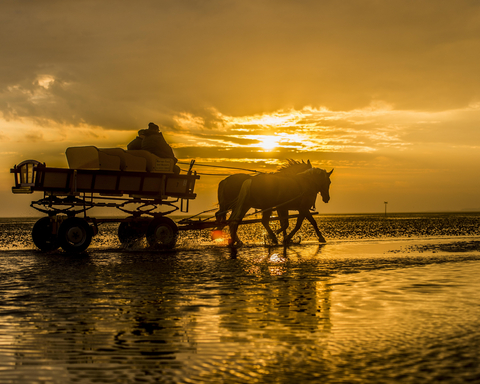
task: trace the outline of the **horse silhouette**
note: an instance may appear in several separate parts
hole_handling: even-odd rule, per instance
[[[218,198],[219,210],[215,213],[216,219],[219,224],[217,229],[221,229],[227,224],[226,220],[228,211],[232,209],[235,204],[243,183],[256,175],[237,173],[229,176],[220,182],[217,190]],[[279,176],[290,176],[312,168],[312,165],[308,159],[306,163],[290,159],[287,159],[287,163],[280,168],[273,174]]]
[[[278,245],[278,240],[269,225],[269,218],[272,211],[276,210],[280,220],[281,226],[277,233],[283,232],[284,244],[288,244],[301,226],[305,218],[312,224],[320,242],[326,242],[310,212],[310,208],[314,205],[319,192],[325,204],[330,200],[329,189],[331,183],[330,178],[333,170],[329,172],[318,168],[312,168],[297,174],[286,176],[280,176],[276,174],[262,174],[254,176],[244,181],[232,210],[228,223],[231,237],[231,245],[243,245],[237,234],[238,226],[245,215],[250,208],[262,209],[262,222],[273,242]],[[286,231],[288,227],[288,210],[295,210],[299,213],[295,227],[287,236]]]

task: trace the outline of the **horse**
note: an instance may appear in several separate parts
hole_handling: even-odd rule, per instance
[[[228,176],[219,183],[217,194],[218,198],[219,210],[215,213],[216,219],[219,225],[218,229],[223,228],[226,224],[227,214],[229,210],[231,210],[235,203],[243,183],[247,180],[255,176],[255,175],[239,173]],[[287,163],[278,169],[274,174],[281,176],[288,176],[299,173],[312,168],[312,165],[308,159],[307,163],[296,161],[291,159],[287,159]]]
[[[284,244],[287,245],[301,226],[305,218],[310,222],[314,229],[320,242],[326,242],[318,227],[310,211],[316,200],[317,194],[321,194],[323,202],[327,203],[330,199],[329,188],[331,183],[330,179],[333,169],[329,172],[318,168],[312,168],[300,173],[286,177],[273,174],[262,174],[254,176],[244,181],[228,222],[231,237],[230,245],[243,245],[237,234],[238,226],[245,215],[250,208],[256,208],[270,213],[276,209],[282,226],[276,233],[283,232]],[[288,210],[297,210],[299,215],[294,229],[287,236],[286,231],[288,227]],[[262,222],[274,244],[279,243],[269,225],[269,215],[262,217]]]

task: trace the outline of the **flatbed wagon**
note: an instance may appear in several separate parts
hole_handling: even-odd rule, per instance
[[[35,245],[42,251],[52,251],[60,247],[69,252],[77,253],[86,250],[97,233],[99,224],[109,222],[119,222],[118,236],[121,243],[127,243],[145,236],[149,245],[167,249],[175,246],[179,228],[175,222],[166,216],[176,211],[188,212],[189,201],[197,197],[194,192],[195,182],[201,177],[192,170],[195,161],[191,162],[188,171],[184,174],[175,174],[173,159],[159,158],[146,151],[125,151],[119,148],[100,149],[91,147],[69,147],[66,152],[69,168],[54,168],[35,160],[25,160],[10,170],[14,175],[15,182],[11,192],[19,194],[43,193],[43,198],[31,202],[31,207],[46,215],[36,222],[32,230],[32,238]],[[111,219],[90,217],[87,213],[90,209],[99,207],[115,208],[127,214],[125,218]]]

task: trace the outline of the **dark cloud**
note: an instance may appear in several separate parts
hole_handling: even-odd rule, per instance
[[[26,134],[24,138],[25,141],[31,143],[41,142],[43,141],[43,137],[42,133],[35,132],[31,132],[33,133]]]
[[[249,146],[252,144],[256,144],[260,143],[260,141],[255,139],[243,138],[239,137],[235,137],[228,135],[220,135],[208,134],[196,133],[195,137],[208,139],[210,141],[220,141],[226,144],[232,144],[236,145]]]
[[[174,126],[173,116],[181,111],[208,117],[208,124],[215,124],[214,118],[206,110],[213,107],[225,114],[236,116],[272,111],[287,107],[300,109],[306,105],[323,105],[337,111],[366,106],[372,99],[383,99],[402,109],[439,109],[463,106],[478,97],[480,73],[477,69],[477,53],[480,47],[479,3],[469,1],[354,1],[178,1],[69,1],[41,1],[5,1],[0,4],[0,43],[2,54],[0,69],[0,110],[8,118],[30,117],[74,124],[84,123],[108,128],[131,129],[153,120],[165,126]],[[53,79],[47,87],[39,84],[38,79],[47,75]]]

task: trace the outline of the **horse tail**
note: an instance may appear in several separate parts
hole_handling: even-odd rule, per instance
[[[240,221],[243,217],[244,213],[243,212],[243,208],[246,200],[250,198],[250,195],[252,179],[250,178],[243,182],[242,186],[239,193],[234,205],[232,209],[232,212],[229,219],[229,222],[236,221]]]
[[[215,214],[217,221],[222,221],[226,220],[227,208],[226,200],[225,195],[225,179],[219,183],[217,194],[218,202],[219,209]]]

